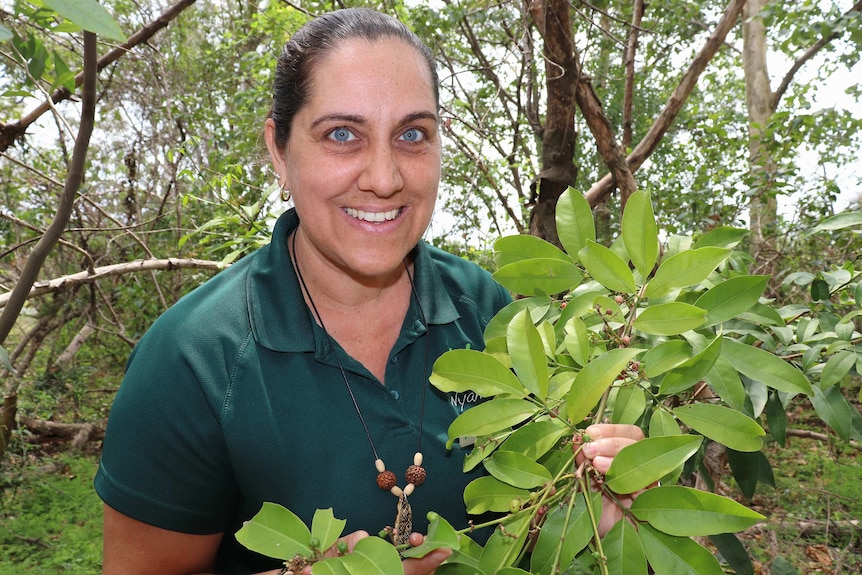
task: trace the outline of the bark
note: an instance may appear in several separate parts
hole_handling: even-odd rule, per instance
[[[100,440],[104,438],[104,428],[88,423],[79,423],[71,424],[21,417],[20,424],[35,434],[40,442],[60,441],[71,441],[72,449],[82,449],[89,441]]]
[[[657,118],[644,137],[626,158],[626,162],[630,171],[635,172],[656,149],[694,88],[700,75],[723,44],[727,35],[737,22],[745,4],[745,0],[731,0],[715,29],[689,67]],[[594,207],[608,197],[614,189],[613,174],[608,174],[592,186],[585,195],[590,205]]]
[[[576,181],[577,171],[573,161],[575,140],[574,124],[576,71],[577,66],[575,61],[570,6],[567,0],[548,0],[537,7],[536,1],[529,8],[543,36],[547,83],[547,109],[542,141],[541,168],[537,178],[537,189],[536,202],[530,217],[530,233],[556,245],[560,245],[556,227],[555,216],[556,203],[562,193]]]
[[[88,271],[81,272],[42,282],[35,283],[26,295],[26,299],[43,295],[50,293],[63,291],[94,282],[107,277],[143,271],[184,269],[189,268],[213,270],[222,270],[222,265],[216,261],[192,259],[169,258],[167,259],[148,259],[116,264],[95,268],[92,272]],[[0,295],[0,307],[6,306],[11,298],[12,293]]]
[[[0,406],[0,461],[4,454],[12,433],[16,428],[17,402],[17,393],[14,391],[3,396],[2,406]]]
[[[133,48],[146,42],[160,30],[165,27],[185,9],[195,3],[196,0],[180,0],[155,20],[146,25],[133,35],[123,44],[111,50],[96,61],[96,68],[100,71],[117,60]],[[0,123],[0,152],[4,152],[17,140],[24,136],[28,127],[51,108],[51,103],[44,102],[19,120],[5,124]],[[64,88],[59,88],[51,94],[51,102],[55,104],[71,97],[70,91]],[[83,84],[87,71],[85,70],[76,76],[75,81],[77,87]]]
[[[775,249],[770,240],[774,235],[773,229],[777,218],[777,199],[773,188],[776,166],[768,150],[768,146],[764,139],[767,125],[774,112],[767,63],[767,52],[766,29],[760,14],[770,0],[749,0],[743,12],[743,60],[749,128],[749,171],[754,192],[749,202],[750,252],[764,273],[771,273],[773,266],[766,264],[774,262]]]
[[[87,323],[81,328],[63,352],[59,355],[54,363],[55,368],[63,369],[74,357],[89,337],[95,332],[95,328],[91,323]]]
[[[0,346],[11,331],[45,260],[60,237],[69,221],[77,193],[83,178],[90,138],[93,130],[96,106],[97,54],[96,34],[84,31],[84,78],[81,105],[81,120],[73,151],[72,159],[68,169],[64,188],[57,211],[51,223],[30,254],[19,279],[12,291],[0,317]]]
[[[625,75],[626,81],[625,86],[623,108],[623,127],[622,146],[625,151],[630,147],[633,139],[633,106],[635,78],[635,57],[637,50],[638,38],[642,19],[645,9],[645,0],[635,0],[632,21],[627,42],[625,56]]]

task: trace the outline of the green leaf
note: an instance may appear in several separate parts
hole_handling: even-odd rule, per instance
[[[590,355],[590,339],[588,329],[582,319],[578,317],[572,317],[565,325],[564,345],[574,361],[583,366],[588,362]]]
[[[711,288],[696,300],[695,305],[700,308],[707,310],[706,320],[704,328],[727,321],[748,310],[758,302],[766,287],[769,276],[739,276],[724,281]]]
[[[701,436],[691,435],[650,437],[622,449],[614,458],[606,476],[608,486],[616,493],[624,494],[636,492],[659,480],[683,463],[697,451],[702,441]]]
[[[720,356],[716,361],[712,368],[705,376],[705,380],[720,398],[731,407],[740,411],[744,409],[746,398],[746,391],[737,371],[726,357]]]
[[[612,423],[619,424],[635,424],[641,417],[646,407],[646,398],[644,389],[637,385],[625,385],[617,390],[613,405]]]
[[[792,394],[802,393],[810,396],[813,392],[810,383],[802,372],[787,362],[767,351],[726,338],[722,350],[722,356],[726,358],[734,368],[744,375],[754,380],[759,381],[772,388]]]
[[[823,391],[815,387],[811,401],[818,416],[844,440],[848,441],[852,438],[854,414],[856,418],[861,417],[856,409],[846,400],[837,386],[832,386]]]
[[[755,575],[754,566],[747,550],[742,544],[736,535],[729,533],[727,534],[718,534],[709,536],[710,542],[715,545],[724,560],[733,570],[736,575]]]
[[[855,364],[856,360],[856,353],[848,351],[843,351],[837,353],[828,360],[824,366],[821,374],[820,383],[820,388],[824,389],[838,383],[848,374]]]
[[[688,389],[703,379],[713,367],[721,352],[722,339],[719,335],[702,351],[681,365],[668,372],[662,380],[659,393],[668,395],[677,394]]]
[[[557,444],[558,440],[569,432],[569,427],[558,418],[530,422],[516,429],[504,442],[502,448],[508,451],[519,453],[534,461],[541,457]]]
[[[508,325],[517,313],[528,308],[535,321],[541,320],[550,308],[551,304],[551,298],[546,296],[531,297],[518,299],[508,304],[495,315],[487,325],[483,334],[486,342],[499,337],[505,338],[508,329]]]
[[[578,254],[581,261],[592,278],[611,291],[631,294],[635,292],[636,288],[633,275],[626,262],[610,249],[591,240],[587,240],[586,244]]]
[[[647,563],[643,548],[634,527],[627,521],[618,521],[605,536],[602,540],[602,548],[607,559],[608,573],[616,575],[647,575]]]
[[[774,487],[774,479],[771,468],[765,455],[761,451],[753,452],[741,452],[731,449],[727,449],[727,456],[733,475],[734,479],[745,497],[750,499],[754,496],[757,484],[761,482]]]
[[[534,258],[536,259],[523,260],[506,265],[497,270],[493,275],[496,281],[514,293],[530,296],[534,296],[538,292],[549,294],[559,293],[567,291],[581,282],[583,275],[573,262],[548,258]]]
[[[682,432],[676,419],[669,413],[661,409],[656,409],[650,419],[649,428],[649,437],[672,436],[681,436]]]
[[[2,346],[0,346],[0,365],[12,375],[18,375],[12,364],[10,356],[7,350]]]
[[[109,12],[96,0],[44,0],[45,6],[52,9],[65,18],[84,29],[104,37],[119,41],[126,41],[127,39],[125,35]]]
[[[834,215],[823,220],[818,224],[809,230],[805,235],[810,235],[822,231],[831,231],[853,227],[862,226],[862,212],[854,211],[849,211]]]
[[[529,491],[514,487],[493,477],[483,476],[472,481],[465,487],[463,495],[468,513],[477,515],[488,511],[509,512],[511,508],[511,501],[516,500],[528,501],[529,497]]]
[[[317,538],[320,542],[319,548],[324,551],[333,545],[341,535],[346,524],[346,520],[336,519],[333,512],[332,508],[316,510],[312,522],[311,536]]]
[[[436,514],[435,516],[429,523],[429,527],[423,543],[419,546],[407,548],[401,552],[402,556],[406,558],[413,557],[423,557],[433,550],[443,548],[448,548],[454,551],[460,549],[460,539],[454,528],[443,518]]]
[[[580,249],[586,245],[587,240],[596,241],[595,226],[592,211],[585,197],[572,188],[568,188],[558,199],[556,207],[556,220],[558,236],[563,247],[572,258],[577,258]]]
[[[680,339],[664,341],[651,349],[643,356],[642,361],[645,374],[650,378],[654,378],[687,361],[691,358],[691,346],[685,341]]]
[[[569,421],[576,424],[583,420],[593,409],[606,390],[632,359],[645,350],[629,348],[617,348],[600,355],[587,364],[577,375],[573,384],[567,400],[567,416]]]
[[[479,563],[480,571],[490,574],[497,574],[500,570],[511,567],[517,560],[525,546],[531,514],[523,514],[519,516],[508,517],[503,523],[502,527],[494,530],[483,550]]]
[[[384,539],[377,537],[367,537],[358,541],[351,553],[317,562],[312,567],[312,575],[344,575],[345,573],[353,575],[391,575],[404,573],[400,557],[395,547]]]
[[[494,477],[508,484],[518,488],[529,489],[543,485],[552,480],[551,474],[544,466],[517,452],[498,450],[488,459],[484,463],[485,469]]]
[[[759,451],[762,447],[762,437],[766,433],[757,422],[746,415],[731,408],[716,404],[697,403],[681,406],[673,410],[674,415],[686,425],[707,437],[737,451],[750,452]]]
[[[797,569],[792,564],[782,556],[777,556],[772,560],[771,567],[771,575],[798,575],[799,573]]]
[[[638,534],[647,558],[655,573],[666,575],[724,575],[720,565],[714,556],[707,550],[688,537],[677,537],[665,534],[647,525],[641,525]]]
[[[770,434],[782,447],[786,444],[787,414],[779,396],[779,392],[773,391],[769,396],[766,407],[767,422]]]
[[[578,493],[570,513],[568,505],[552,507],[548,512],[532,554],[530,565],[531,572],[538,575],[553,575],[565,570],[579,551],[586,547],[592,537],[592,525],[583,493]],[[590,493],[593,510],[601,510],[601,495],[597,493]],[[596,523],[600,518],[596,517]]]
[[[429,381],[440,390],[448,393],[457,392],[474,391],[482,397],[489,397],[500,394],[512,394],[526,398],[528,394],[520,382],[507,366],[490,354],[470,349],[455,349],[446,352],[435,361]]]
[[[465,411],[456,418],[450,425],[448,430],[449,438],[446,448],[450,448],[455,439],[462,437],[472,437],[490,434],[520,423],[536,414],[539,408],[527,401],[519,399],[497,398],[480,404]]]
[[[730,256],[733,250],[709,246],[693,250],[683,251],[663,261],[660,265],[655,275],[646,286],[645,293],[646,297],[660,297],[677,288],[682,288],[699,284],[704,280],[722,263]]]
[[[764,520],[764,516],[726,497],[692,488],[680,486],[667,486],[646,490],[637,497],[630,509],[639,520],[646,521],[655,528],[670,535],[687,536],[701,536],[742,531],[755,524]]]
[[[673,302],[649,306],[640,313],[633,323],[634,327],[645,334],[656,335],[677,335],[701,326],[705,322],[706,311],[692,305],[680,302]]]
[[[646,279],[651,272],[658,258],[658,232],[652,205],[649,194],[643,191],[637,191],[628,198],[622,218],[621,231],[623,242],[630,259],[641,276]]]
[[[556,246],[536,236],[528,235],[514,235],[500,238],[494,242],[495,264],[500,267],[523,260],[539,258],[554,259],[571,263],[572,259]]]
[[[521,383],[527,390],[541,400],[546,398],[548,390],[548,364],[542,339],[527,309],[518,313],[509,325],[507,333],[507,346],[511,361]]]
[[[709,246],[713,246],[725,248],[734,248],[749,234],[749,230],[722,226],[709,231],[698,239],[692,247],[696,249]]]
[[[7,28],[0,23],[0,42],[2,42],[10,39],[13,37],[13,33]]]
[[[259,512],[250,520],[244,522],[242,527],[236,534],[237,541],[250,550],[276,559],[287,560],[296,555],[311,556],[311,551],[307,544],[311,536],[310,532],[304,523],[294,513],[280,505],[269,502],[264,502]]]

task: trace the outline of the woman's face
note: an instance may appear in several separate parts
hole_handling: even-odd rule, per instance
[[[327,263],[355,277],[381,277],[396,270],[427,228],[434,208],[440,175],[441,151],[435,93],[425,60],[401,39],[385,38],[370,42],[364,39],[348,39],[317,61],[311,77],[310,99],[294,117],[286,147],[280,151],[273,144],[273,126],[268,121],[267,138],[273,163],[294,200],[300,219],[301,248],[313,251]]]

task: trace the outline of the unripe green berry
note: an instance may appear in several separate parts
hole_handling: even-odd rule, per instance
[[[426,516],[427,520],[430,522],[432,522],[438,519],[439,519],[439,514],[435,512],[431,511],[429,511]]]
[[[336,545],[336,548],[339,554],[345,554],[348,552],[348,548],[347,544],[343,541],[338,541]]]
[[[320,546],[320,542],[319,538],[315,537],[311,537],[308,544],[309,548],[314,549],[318,549]]]

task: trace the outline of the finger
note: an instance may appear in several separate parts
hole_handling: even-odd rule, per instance
[[[411,533],[408,539],[408,543],[413,547],[416,547],[420,545],[424,542],[425,538],[421,533],[413,532],[415,533]]]
[[[361,530],[349,534],[339,539],[338,542],[344,542],[347,546],[348,553],[352,553],[358,541],[369,536],[368,531]],[[337,548],[338,541],[330,547],[324,552],[324,557],[336,557],[340,554]]]
[[[584,431],[587,436],[592,440],[615,437],[620,437],[635,440],[639,440],[645,438],[642,429],[634,425],[622,424],[595,424],[587,427]]]
[[[447,559],[451,556],[452,550],[448,548],[440,548],[432,551],[421,558],[413,558],[404,560],[402,564],[403,566],[405,575],[430,575]]]
[[[612,457],[616,455],[623,448],[637,442],[637,440],[625,437],[607,437],[609,438],[599,439],[586,443],[583,447],[583,453],[586,458],[594,460],[597,456]]]

